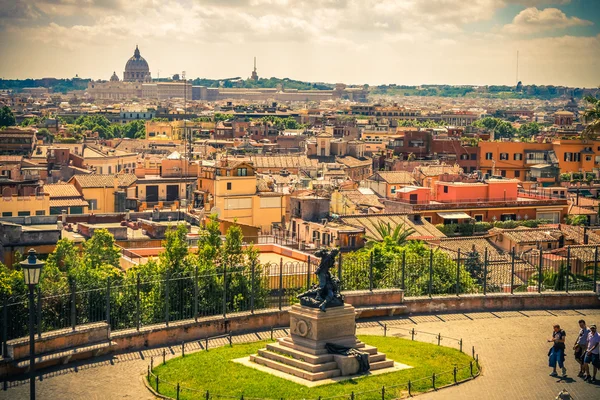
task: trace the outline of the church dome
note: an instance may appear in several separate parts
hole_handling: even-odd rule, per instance
[[[111,82],[117,82],[119,81],[119,77],[117,76],[115,71],[114,70],[113,74],[110,79]]]
[[[146,60],[141,56],[137,44],[136,48],[132,57],[127,61],[124,73],[124,81],[133,82],[143,82],[150,73],[148,64]]]

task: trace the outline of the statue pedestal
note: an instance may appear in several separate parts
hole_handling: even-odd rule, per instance
[[[328,308],[326,312],[322,312],[317,308],[313,308],[297,305],[293,305],[289,312],[290,318],[290,342],[311,348],[324,348],[325,343],[330,343],[353,347],[357,342],[356,336],[355,310],[353,306],[345,304],[343,306]]]
[[[262,366],[261,370],[273,370],[276,375],[305,384],[320,381],[324,384],[331,382],[333,378],[345,376],[349,378],[358,373],[359,364],[354,356],[335,355],[329,353],[325,347],[327,343],[335,344],[354,348],[369,354],[370,373],[392,371],[396,370],[393,360],[387,360],[385,354],[377,352],[377,348],[362,343],[356,336],[355,309],[351,305],[345,304],[343,306],[327,308],[327,312],[323,312],[318,309],[299,305],[292,306],[290,312],[290,335],[267,345],[266,349],[259,350],[258,354],[250,356],[250,362]]]

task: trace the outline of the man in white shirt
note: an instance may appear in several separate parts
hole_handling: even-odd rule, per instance
[[[590,333],[588,336],[588,341],[587,350],[584,359],[584,369],[585,373],[584,378],[585,381],[594,382],[596,381],[596,377],[597,371],[600,366],[600,336],[597,331],[596,325],[590,325]],[[590,376],[589,367],[590,362],[593,366],[593,377]]]
[[[586,327],[586,322],[582,319],[577,322],[579,322],[580,330],[573,348],[576,361],[580,364],[580,371],[577,377],[583,377],[584,373],[583,363],[586,350],[587,350],[587,343],[590,330]]]

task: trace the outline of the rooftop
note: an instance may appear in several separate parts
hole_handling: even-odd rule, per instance
[[[71,178],[71,181],[76,180],[82,188],[92,188],[109,187],[113,187],[115,178],[119,179],[118,180],[118,186],[122,188],[131,186],[132,184],[136,182],[137,178],[134,174],[103,175],[98,174],[92,174],[88,175],[76,175]]]

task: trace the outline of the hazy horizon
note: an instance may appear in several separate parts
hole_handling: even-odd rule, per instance
[[[331,0],[315,1],[269,0],[142,0],[134,2],[123,0],[0,0],[0,51],[3,55],[0,76],[5,79],[71,78],[75,77],[109,80],[114,70],[121,79],[125,65],[137,45],[148,63],[153,78],[171,76],[186,70],[188,78],[220,79],[250,76],[255,55],[259,77],[276,77],[313,82],[380,85],[516,85],[516,54],[519,50],[519,79],[525,84],[597,88],[600,83],[600,0],[403,0]]]

